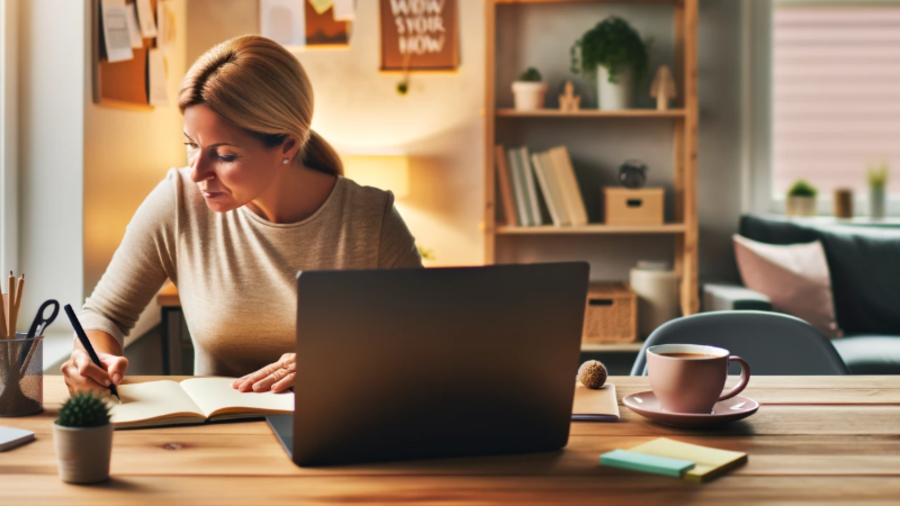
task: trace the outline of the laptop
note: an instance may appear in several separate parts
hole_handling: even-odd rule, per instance
[[[295,381],[295,415],[268,416],[269,423],[296,465],[305,466],[559,450],[568,442],[590,267],[585,261],[520,265],[418,269],[319,271],[300,272],[297,277],[297,373]]]

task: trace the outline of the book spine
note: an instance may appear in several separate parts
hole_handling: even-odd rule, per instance
[[[572,226],[572,220],[562,188],[562,183],[554,166],[553,159],[549,152],[543,152],[540,156],[543,170],[547,179],[557,207],[557,211],[559,215],[562,226]]]
[[[519,225],[515,200],[514,197],[509,169],[506,163],[506,156],[504,148],[501,144],[495,147],[495,164],[497,171],[504,214],[507,224],[513,226]]]
[[[560,167],[570,200],[570,209],[573,225],[580,226],[588,223],[586,210],[571,160],[565,146],[560,146],[553,149],[554,155],[559,163]]]
[[[530,213],[528,209],[528,200],[526,195],[524,178],[519,167],[518,152],[514,149],[507,150],[507,156],[513,179],[513,185],[516,198],[519,222],[520,226],[529,226]]]
[[[531,154],[531,160],[540,188],[543,193],[554,226],[558,227],[562,226],[557,203],[551,190],[547,176],[538,153]]]
[[[532,170],[527,147],[522,147],[519,151],[522,167],[525,178],[526,187],[531,215],[532,224],[538,226],[543,224],[540,207],[538,200],[537,190],[535,182],[535,178]]]

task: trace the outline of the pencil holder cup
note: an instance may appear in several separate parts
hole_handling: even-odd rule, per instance
[[[16,339],[0,340],[0,417],[26,416],[40,413],[43,409],[43,359],[42,355],[43,337],[26,338],[26,333],[16,333]]]

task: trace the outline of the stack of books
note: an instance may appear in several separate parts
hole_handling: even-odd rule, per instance
[[[568,152],[565,146],[559,146],[544,152],[530,154],[527,147],[514,148],[507,150],[501,145],[496,145],[495,150],[495,163],[498,175],[501,199],[507,224],[513,226],[540,226],[544,224],[538,195],[542,195],[554,226],[558,227],[587,225],[588,221],[586,210]]]

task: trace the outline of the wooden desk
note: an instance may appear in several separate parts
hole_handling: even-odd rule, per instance
[[[681,431],[649,423],[623,406],[621,423],[573,423],[568,447],[563,452],[306,469],[293,466],[265,422],[258,422],[115,432],[111,482],[97,486],[72,486],[58,480],[50,426],[66,393],[60,376],[45,377],[45,414],[35,417],[1,419],[2,425],[27,428],[37,433],[37,442],[0,455],[0,504],[57,504],[112,505],[127,504],[330,504],[338,502],[399,504],[516,504],[715,505],[812,503],[817,504],[895,504],[900,491],[900,377],[755,377],[745,394],[764,404],[755,416],[718,430]],[[713,482],[703,485],[598,466],[598,455],[616,448],[628,448],[660,436],[750,453],[748,464]],[[646,378],[614,377],[620,396],[647,389]]]

